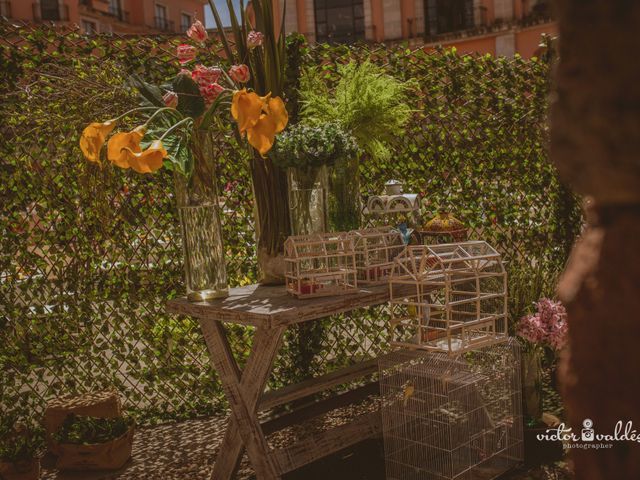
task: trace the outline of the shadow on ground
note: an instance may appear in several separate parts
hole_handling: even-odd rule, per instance
[[[44,471],[42,479],[49,480],[208,480],[226,425],[226,419],[219,417],[204,419],[140,429],[136,432],[133,449],[133,458],[124,468],[116,472],[58,472],[51,468],[50,459],[43,461]],[[327,480],[328,476],[333,480],[385,480],[382,441],[371,440],[287,474],[283,480]],[[571,478],[563,466],[552,465],[531,469],[514,471],[503,476],[500,480],[566,480]],[[246,457],[242,461],[237,479],[242,480],[255,479]]]

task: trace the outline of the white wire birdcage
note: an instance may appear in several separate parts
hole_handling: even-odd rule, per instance
[[[507,340],[455,355],[414,350],[400,350],[379,360],[384,445],[387,480],[492,480],[523,461],[523,432],[520,379],[520,350],[516,339]]]
[[[432,351],[458,352],[504,340],[507,334],[507,276],[500,254],[484,241],[469,241],[459,243],[419,246],[409,246],[397,256],[389,279],[390,291],[392,345],[408,348],[419,348]]]
[[[373,285],[386,283],[393,267],[393,261],[405,248],[401,232],[387,226],[350,231],[349,235],[353,240],[354,244],[358,282],[362,285]]]

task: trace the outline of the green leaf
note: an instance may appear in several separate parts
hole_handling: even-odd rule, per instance
[[[171,135],[163,139],[163,144],[168,153],[169,161],[165,166],[166,166],[173,170],[177,170],[189,178],[193,169],[193,158],[189,150],[188,143],[188,139],[178,133]]]
[[[154,106],[164,107],[164,102],[162,96],[162,92],[158,86],[152,85],[144,81],[136,74],[132,74],[128,80],[130,86],[138,91],[141,97],[143,104]]]
[[[177,110],[184,115],[193,118],[199,117],[205,111],[205,103],[200,93],[199,88],[195,81],[189,75],[177,75],[173,82],[173,89],[178,95],[178,103]]]

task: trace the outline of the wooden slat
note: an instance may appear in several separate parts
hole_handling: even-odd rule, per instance
[[[377,359],[367,360],[329,373],[325,375],[309,379],[296,384],[290,385],[277,390],[266,392],[263,396],[260,405],[260,411],[262,411],[318,393],[376,372],[377,370]]]
[[[314,434],[308,438],[304,438],[285,448],[274,450],[271,455],[277,465],[278,470],[282,474],[294,470],[314,461],[353,445],[364,440],[381,436],[381,419],[379,410],[356,417],[350,423],[324,432]]]
[[[262,424],[263,431],[266,435],[285,428],[291,425],[302,424],[307,421],[346,406],[360,403],[372,395],[379,395],[380,391],[378,382],[371,382],[355,389],[343,393],[319,400],[314,401],[295,410],[269,419]]]
[[[259,410],[264,411],[329,389],[336,386],[341,385],[377,372],[378,368],[378,361],[383,360],[387,363],[397,358],[393,351],[373,359],[364,361],[336,370],[324,375],[305,380],[296,384],[289,385],[280,389],[267,392],[263,395],[260,405]]]
[[[230,294],[228,298],[199,302],[190,302],[184,297],[174,299],[168,302],[166,310],[170,313],[188,315],[203,320],[211,320],[269,328],[280,325],[288,325],[326,317],[335,314],[384,303],[389,300],[389,289],[387,285],[371,286],[352,294],[304,299],[297,299],[286,293],[285,286],[264,286],[253,285],[230,289]]]

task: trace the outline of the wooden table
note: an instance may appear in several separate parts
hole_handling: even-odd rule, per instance
[[[245,448],[258,480],[277,479],[283,474],[363,440],[379,435],[381,430],[380,414],[377,409],[354,418],[347,424],[328,430],[314,433],[283,448],[270,448],[264,436],[361,399],[376,391],[377,383],[371,383],[351,391],[317,402],[308,404],[297,410],[261,422],[258,413],[296,400],[300,400],[331,388],[377,372],[377,359],[369,360],[277,390],[264,392],[286,329],[290,326],[361,308],[386,303],[389,298],[388,285],[373,287],[348,295],[300,300],[288,295],[282,286],[252,286],[231,289],[228,298],[204,302],[188,302],[185,297],[168,301],[167,312],[187,315],[197,318],[202,329],[212,364],[218,374],[232,413],[212,476],[216,480],[227,480],[234,476]],[[223,324],[227,322],[256,327],[250,354],[244,369],[240,370],[233,356]]]

